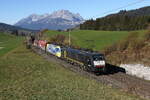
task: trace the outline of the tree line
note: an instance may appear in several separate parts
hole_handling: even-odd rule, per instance
[[[131,16],[125,15],[119,14],[121,15],[117,14],[119,15],[114,15],[101,18],[99,18],[95,20],[92,19],[88,20],[82,24],[80,25],[80,29],[83,30],[100,30],[115,31],[124,31],[139,30],[146,29],[148,26],[150,22],[150,16],[147,15],[143,16]]]

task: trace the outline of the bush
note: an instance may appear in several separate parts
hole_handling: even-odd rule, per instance
[[[137,32],[130,32],[126,39],[124,39],[130,41],[138,38],[139,37],[139,33]]]
[[[48,41],[52,43],[58,44],[61,45],[69,46],[69,42],[69,38],[66,36],[61,34],[57,34],[59,35],[56,35],[50,38],[49,39]],[[71,42],[72,44],[73,40],[71,37]],[[73,44],[70,45],[71,47]]]
[[[123,51],[127,49],[129,44],[129,40],[125,40],[127,39],[123,40],[119,43],[118,42],[117,50],[122,51]]]
[[[144,47],[145,43],[144,40],[134,39],[136,40],[132,40],[129,45],[129,48],[134,51],[137,51]]]
[[[105,48],[104,51],[105,54],[107,55],[115,51],[123,51],[128,49],[129,48],[133,48],[134,50],[141,47],[142,46],[143,46],[142,42],[143,43],[142,41],[138,41],[138,37],[139,33],[135,32],[133,32],[131,33],[123,40],[110,46]]]
[[[123,46],[121,46],[122,48],[120,49],[124,50],[128,49],[129,47],[129,49],[134,47],[135,43],[137,42],[139,37],[139,33],[137,32],[132,32],[126,37],[128,38],[125,38],[121,45]]]
[[[150,41],[150,30],[146,33],[145,33],[144,37],[146,41]]]
[[[117,48],[118,44],[114,44],[105,48],[104,49],[104,54],[107,55],[108,55],[114,51],[117,51]]]
[[[58,34],[59,35],[56,35],[50,38],[50,42],[60,44],[64,44],[65,40],[67,39],[66,36]]]

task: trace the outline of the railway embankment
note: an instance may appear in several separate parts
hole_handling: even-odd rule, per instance
[[[88,78],[96,80],[96,81],[109,86],[123,90],[125,92],[131,93],[141,97],[141,98],[150,100],[150,82],[140,78],[126,74],[126,70],[123,68],[109,64],[107,64],[108,68],[108,72],[105,74],[96,75],[90,72],[85,71],[78,67],[74,65],[72,65],[58,58],[51,55],[47,55],[43,50],[37,48],[33,48],[33,51],[38,54],[45,58],[46,60],[51,61],[55,63],[57,63],[61,65],[65,68],[67,68],[67,69],[77,73]]]

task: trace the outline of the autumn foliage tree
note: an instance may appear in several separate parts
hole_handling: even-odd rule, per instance
[[[58,44],[63,45],[68,45],[68,38],[64,35],[59,34],[54,36],[50,38],[49,37],[49,42]]]

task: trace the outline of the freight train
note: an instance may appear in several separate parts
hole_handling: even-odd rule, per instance
[[[102,54],[95,52],[88,51],[75,49],[74,48],[62,46],[49,43],[45,42],[47,41],[41,40],[34,40],[33,45],[35,47],[39,48],[47,53],[48,53],[64,60],[74,65],[75,65],[79,66],[85,70],[87,70],[93,72],[105,72],[107,71],[106,66],[106,62],[103,54]]]

